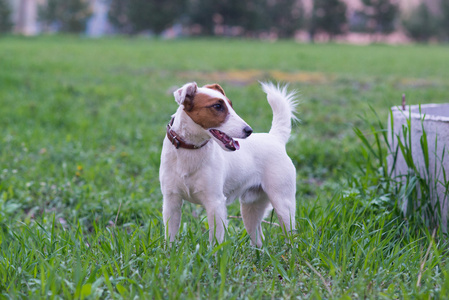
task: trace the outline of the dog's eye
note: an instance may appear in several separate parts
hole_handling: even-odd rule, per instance
[[[223,105],[219,103],[216,104],[212,106],[212,107],[218,111],[223,111],[224,109]]]

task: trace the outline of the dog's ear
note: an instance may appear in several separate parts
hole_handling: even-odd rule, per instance
[[[184,105],[188,111],[190,106],[192,106],[193,99],[196,93],[198,88],[196,82],[192,82],[186,84],[182,87],[174,92],[174,97],[176,101],[179,105]]]
[[[206,85],[203,87],[216,90],[221,93],[225,96],[226,96],[224,91],[222,87],[219,84],[216,83],[212,84]]]

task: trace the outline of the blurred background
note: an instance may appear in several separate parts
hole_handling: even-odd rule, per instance
[[[361,44],[376,42],[389,43],[430,42],[449,41],[449,0],[250,0],[246,1],[232,0],[219,0],[215,1],[203,0],[116,0],[0,0],[0,32],[27,35],[68,32],[94,37],[117,34],[159,36],[166,38],[175,38],[189,36],[222,36],[247,37],[274,40],[282,38],[291,38],[301,41],[324,42],[332,40]]]

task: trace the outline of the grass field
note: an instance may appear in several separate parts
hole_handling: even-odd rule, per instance
[[[408,104],[449,101],[448,46],[356,46],[329,44],[307,45],[287,41],[275,43],[237,40],[186,40],[166,41],[122,38],[92,40],[75,37],[42,37],[34,38],[4,37],[0,42],[0,298],[62,298],[67,299],[130,298],[314,298],[430,298],[443,299],[449,296],[449,270],[446,238],[438,230],[432,238],[430,232],[405,220],[396,207],[397,195],[382,188],[381,171],[368,167],[376,161],[366,153],[354,132],[354,126],[366,133],[376,121],[369,107],[373,107],[386,126],[389,107],[400,104],[402,93],[406,94]],[[179,239],[174,247],[166,247],[161,214],[162,201],[158,179],[161,145],[166,125],[177,106],[170,92],[187,81],[197,81],[200,85],[217,81],[224,87],[236,110],[257,132],[269,130],[272,114],[257,80],[282,80],[299,91],[301,104],[298,115],[302,121],[295,127],[287,149],[297,169],[297,231],[287,245],[279,227],[264,223],[266,238],[264,249],[252,248],[240,218],[232,218],[224,244],[209,246],[208,226],[202,207],[185,204]],[[239,216],[239,205],[235,203],[229,207],[229,216]]]

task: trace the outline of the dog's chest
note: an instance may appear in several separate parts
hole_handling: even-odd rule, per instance
[[[164,171],[161,180],[166,189],[173,193],[180,194],[184,200],[199,204],[198,196],[206,192],[210,189],[211,181],[213,174],[209,174],[205,157],[188,155],[188,157],[172,153],[172,155],[168,154],[163,160],[162,167]]]

